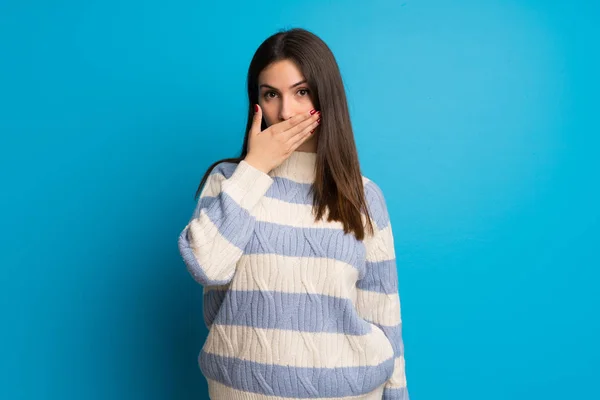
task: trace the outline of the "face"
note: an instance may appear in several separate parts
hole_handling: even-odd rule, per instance
[[[283,60],[272,63],[268,66],[260,73],[258,81],[259,89],[259,97],[258,102],[263,111],[263,118],[268,126],[286,120],[299,113],[307,112],[313,109],[312,93],[301,72],[293,62],[288,60]]]

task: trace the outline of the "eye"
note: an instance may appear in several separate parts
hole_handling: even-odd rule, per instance
[[[299,93],[303,92],[305,93],[301,95],[303,96],[306,96],[309,92],[309,90],[305,88],[301,89],[297,92]]]
[[[272,94],[276,95],[277,94],[273,91],[268,91],[263,94],[263,97],[266,99],[274,98],[269,96]]]

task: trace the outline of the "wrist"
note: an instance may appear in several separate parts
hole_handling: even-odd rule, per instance
[[[248,157],[247,155],[244,159],[244,161],[253,167],[261,171],[266,174],[268,174],[269,173],[271,169],[255,160],[253,157]]]

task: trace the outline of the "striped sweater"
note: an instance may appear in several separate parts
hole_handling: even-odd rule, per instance
[[[189,272],[203,287],[204,321],[210,331],[198,357],[199,367],[207,381],[211,400],[266,400],[310,398],[408,400],[406,382],[397,271],[391,223],[382,191],[374,182],[362,176],[367,202],[376,233],[359,242],[352,233],[345,234],[341,223],[323,218],[316,223],[312,209],[311,185],[315,177],[316,153],[295,151],[281,164],[267,174],[243,160],[238,163],[221,162],[211,171],[192,216],[178,238],[179,250]]]

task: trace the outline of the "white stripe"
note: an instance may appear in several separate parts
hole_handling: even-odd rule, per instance
[[[208,178],[203,189],[202,193],[202,197],[216,197],[221,191],[222,186],[222,182],[226,179],[224,175],[219,173],[212,173]]]
[[[239,206],[249,211],[255,207],[256,203],[261,201],[264,197],[264,193],[268,190],[268,182],[262,181],[256,184],[256,187],[250,192],[237,184],[230,178],[228,181],[223,174],[217,173],[212,173],[208,178],[203,189],[201,197],[216,197],[222,192],[226,192]]]
[[[362,317],[369,322],[389,326],[395,326],[401,322],[399,294],[395,293],[388,294],[360,289],[356,287],[359,271],[354,267],[341,261],[327,258],[314,258],[292,257],[275,254],[251,254],[242,256],[236,268],[235,276],[231,284],[210,287],[205,290],[221,290],[256,291],[263,290],[290,293],[306,293],[331,296],[350,300]]]
[[[247,400],[290,400],[290,397],[281,397],[243,391],[227,386],[215,380],[208,378],[206,378],[208,385],[210,399],[227,399],[238,400],[242,399]],[[381,400],[385,385],[382,385],[371,392],[364,394],[354,396],[338,397],[329,397],[325,400]]]
[[[367,251],[366,256],[366,261],[371,262],[384,261],[396,259],[395,258],[394,240],[391,222],[390,221],[386,227],[378,231],[375,236],[366,235],[364,241],[365,246]]]
[[[205,214],[205,210],[201,210],[200,217],[192,220],[189,224],[188,239],[193,253],[203,271],[207,276],[209,280],[230,280],[235,271],[235,264],[242,254],[242,250],[229,242],[226,238],[222,236],[217,227]]]
[[[314,174],[309,170],[307,174],[303,175],[304,169],[298,169],[296,177],[295,182],[303,184],[310,184],[314,182]],[[208,185],[208,181],[213,179],[217,182],[221,182],[222,180],[226,179],[224,175],[218,172],[213,172],[209,177],[207,181],[207,187]],[[272,177],[282,177],[288,179],[290,178],[283,173],[277,173],[277,171],[272,170],[268,175]],[[220,191],[212,189],[214,190],[208,190],[206,196],[215,196]],[[366,177],[361,175],[363,186],[372,181]]]
[[[386,387],[391,389],[402,388],[406,387],[407,381],[406,383],[405,364],[405,359],[402,355],[395,358],[394,365],[394,370],[392,375],[388,382]]]
[[[277,254],[244,254],[237,265],[236,274],[230,286],[231,290],[266,290],[290,293],[311,293],[332,296],[354,300],[356,296],[356,284],[359,272],[357,268],[339,260],[328,258],[304,257],[294,257]]]
[[[338,221],[327,221],[327,211],[320,220],[316,221],[312,211],[312,204],[306,204],[290,203],[274,198],[264,196],[259,205],[252,210],[252,215],[259,221],[284,225],[295,227],[310,228],[316,228],[343,229],[342,223]]]
[[[343,229],[343,224],[339,221],[327,221],[327,211],[319,221],[315,221],[312,209],[312,204],[302,204],[286,202],[272,197],[263,196],[251,209],[245,207],[250,213],[258,221],[295,227],[314,228]],[[221,190],[221,182],[225,180],[225,176],[218,173],[213,173],[207,182],[206,191],[202,196],[209,196],[214,197],[218,195]],[[242,193],[234,192],[234,185],[227,188],[229,194],[236,199],[240,197]],[[364,227],[366,220],[366,216],[362,212],[361,214]]]
[[[395,326],[401,323],[401,313],[399,295],[396,293],[388,294],[372,291],[357,289],[358,290],[356,307],[360,315],[366,320],[370,322],[386,326]]]
[[[309,168],[303,168],[302,166],[298,166],[298,168],[294,168],[294,166],[288,163],[288,170],[281,170],[277,167],[269,172],[269,176],[274,177],[280,177],[288,179],[298,183],[305,184],[312,184],[315,180],[315,171]],[[289,174],[290,170],[293,170],[293,179]]]
[[[332,368],[362,366],[376,366],[393,357],[393,348],[383,332],[378,328],[374,326],[370,333],[363,335],[346,335],[338,333],[297,331],[293,330],[267,329],[238,325],[227,325],[213,324],[202,350],[208,353],[226,357],[232,357],[266,364],[299,367]]]

